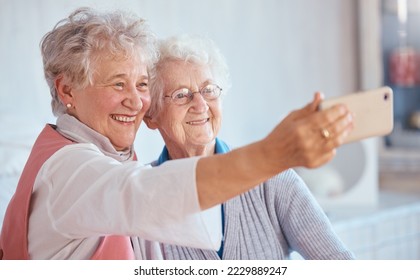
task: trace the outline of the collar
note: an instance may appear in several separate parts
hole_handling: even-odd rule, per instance
[[[221,140],[217,138],[214,140],[216,141],[215,146],[215,154],[221,154],[229,152],[230,150],[227,144]],[[168,151],[166,146],[164,146],[162,151],[157,161],[157,165],[159,165],[170,159]]]
[[[78,143],[89,143],[93,144],[98,147],[101,152],[108,156],[117,160],[121,162],[132,160],[134,156],[133,147],[123,151],[117,151],[112,144],[109,139],[81,122],[76,118],[68,114],[63,114],[57,118],[57,122],[56,123],[58,132],[67,138]]]

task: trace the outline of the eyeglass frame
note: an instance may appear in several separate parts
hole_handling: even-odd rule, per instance
[[[167,95],[163,96],[166,98],[170,98],[170,99],[173,104],[180,105],[184,105],[188,104],[193,100],[194,96],[194,94],[198,93],[202,96],[204,100],[209,101],[215,100],[219,98],[221,96],[222,92],[223,89],[219,86],[216,84],[208,84],[204,86],[197,91],[194,92],[189,89],[190,88],[184,87],[180,88],[173,91],[171,95]],[[175,101],[174,94],[179,91],[187,88],[189,97],[186,103],[176,103]],[[214,88],[219,90],[219,94],[213,98],[210,99],[205,97],[202,92],[207,86],[214,86],[216,87]]]

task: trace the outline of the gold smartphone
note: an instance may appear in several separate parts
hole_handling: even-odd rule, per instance
[[[340,96],[324,100],[320,105],[319,109],[322,110],[338,104],[345,104],[354,115],[354,130],[349,134],[344,143],[352,142],[375,136],[383,136],[392,132],[394,124],[393,117],[393,90],[389,87],[382,87],[380,88],[358,92]]]

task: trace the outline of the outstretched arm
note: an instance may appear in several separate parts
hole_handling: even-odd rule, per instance
[[[209,157],[201,158],[198,162],[196,171],[198,196],[201,208],[206,209],[229,199],[248,190],[271,177],[287,169],[299,166],[311,168],[319,167],[332,159],[336,152],[336,148],[341,145],[352,128],[352,115],[344,105],[338,105],[322,112],[317,109],[322,99],[321,93],[316,93],[312,102],[300,109],[292,112],[282,121],[274,129],[268,136],[261,140],[230,152]],[[328,135],[321,134],[323,129],[328,129]]]

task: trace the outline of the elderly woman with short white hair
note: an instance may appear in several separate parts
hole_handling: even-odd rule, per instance
[[[223,242],[219,250],[208,250],[164,243],[161,245],[163,258],[170,259],[287,259],[292,251],[296,251],[306,259],[353,259],[354,255],[345,246],[334,232],[328,219],[300,177],[291,168],[284,171],[255,186],[253,189],[223,203],[217,222],[222,226]],[[162,40],[159,46],[159,60],[151,71],[151,106],[144,120],[150,129],[158,129],[166,145],[154,166],[159,166],[171,160],[184,158],[229,153],[230,147],[217,137],[222,123],[222,97],[229,89],[228,71],[224,58],[211,40],[193,36],[185,35]],[[308,154],[312,151],[301,147],[316,147],[317,141],[325,141],[320,134],[311,134],[326,120],[322,112],[315,112],[320,99],[317,93],[314,100],[307,108],[307,116],[298,111],[290,114],[285,120],[296,120],[294,128],[308,134],[294,142],[285,133],[279,141],[284,144],[284,156],[281,160],[289,163],[288,167],[294,167],[294,160],[300,151],[304,151]],[[342,114],[337,121],[341,126],[342,131],[335,132],[335,137],[342,137],[350,123],[348,116]],[[223,165],[219,168],[230,169],[231,165]],[[175,182],[172,187],[178,188]],[[237,174],[238,178],[244,175]]]

